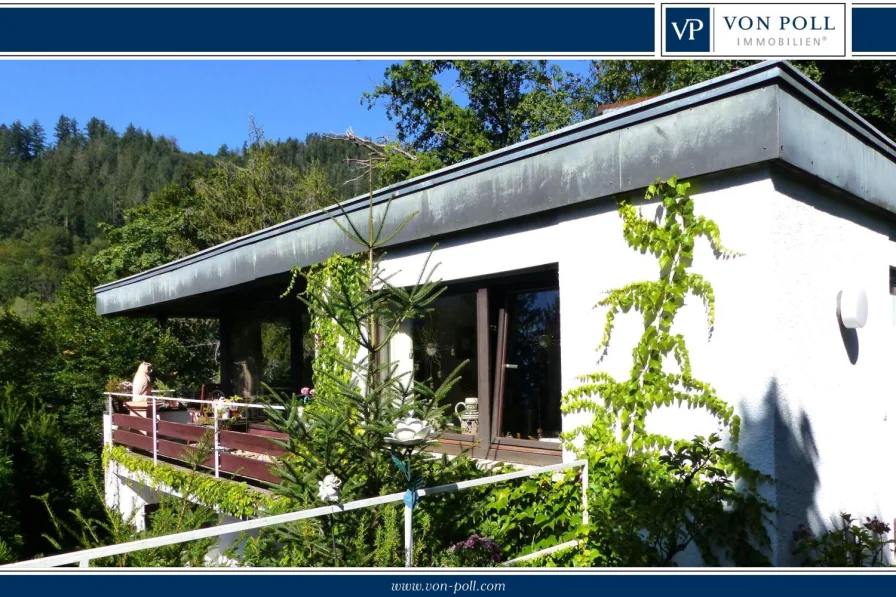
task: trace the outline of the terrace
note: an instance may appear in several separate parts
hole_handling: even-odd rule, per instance
[[[145,411],[127,404],[133,395],[106,391],[107,412],[104,417],[104,440],[107,446],[120,446],[157,464],[195,466],[195,454],[210,441],[212,449],[200,466],[216,477],[241,481],[262,490],[266,484],[280,482],[272,467],[273,459],[286,453],[274,440],[283,440],[288,436],[277,431],[265,421],[265,411],[284,407],[227,401],[227,410],[222,410],[220,401],[177,397],[157,394],[148,398]],[[414,509],[407,505],[406,494],[402,492],[275,515],[266,515],[262,509],[253,515],[239,519],[222,514],[221,525],[10,564],[1,568],[39,568],[76,565],[89,568],[92,560],[170,545],[181,544],[201,539],[218,538],[221,546],[231,545],[233,538],[267,527],[404,501],[404,554],[406,568],[413,566],[414,526]],[[582,473],[572,480],[581,485],[582,520],[588,522],[588,464],[584,459],[536,467],[528,466],[509,472],[416,490],[418,499],[578,468]],[[579,544],[579,540],[570,540],[527,553],[503,562],[500,566],[518,566],[560,551],[575,549]],[[209,554],[211,565],[231,565],[218,548]],[[171,489],[160,485],[155,491],[167,491]],[[434,446],[436,450],[443,451],[443,446]]]
[[[243,403],[229,402],[226,414],[215,408],[215,402],[210,400],[164,397],[148,398],[145,416],[121,405],[124,399],[131,398],[129,394],[106,392],[108,420],[105,436],[107,445],[122,446],[135,453],[151,458],[155,464],[161,461],[176,464],[188,464],[202,440],[210,442],[211,452],[201,465],[217,477],[233,478],[255,485],[280,482],[271,467],[275,458],[284,454],[284,450],[273,440],[285,440],[286,434],[278,432],[265,422],[264,410],[281,407]]]

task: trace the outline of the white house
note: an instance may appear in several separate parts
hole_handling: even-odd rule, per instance
[[[420,212],[394,242],[385,265],[398,273],[394,283],[410,282],[435,241],[439,275],[448,287],[432,318],[393,343],[391,355],[432,375],[450,371],[459,359],[472,359],[456,399],[478,396],[481,414],[478,437],[450,434],[442,446],[448,452],[478,442],[474,456],[530,464],[555,462],[564,457],[555,437],[574,423],[560,415],[560,394],[577,385],[576,376],[602,369],[625,377],[641,323],[637,313],[619,316],[607,358],[597,362],[605,312],[595,306],[604,291],[656,275],[656,261],[631,249],[623,239],[616,199],[641,197],[653,179],[675,175],[691,182],[697,212],[716,220],[726,245],[744,255],[735,259],[717,260],[706,242],[698,241],[694,268],[715,286],[717,320],[710,338],[702,303],[691,297],[675,324],[688,340],[695,375],[711,383],[742,418],[740,451],[755,467],[777,479],[768,494],[775,507],[774,561],[789,564],[790,532],[804,520],[817,530],[840,512],[896,518],[896,478],[879,469],[896,426],[891,367],[896,361],[896,242],[896,144],[786,63],[768,62],[625,108],[376,192],[378,205],[393,197],[389,219],[397,223],[414,210]],[[281,320],[293,336],[292,376],[295,385],[302,381],[302,318],[294,305],[278,299],[294,266],[309,266],[352,246],[324,213],[312,213],[96,289],[97,311],[107,316],[220,317],[225,387],[247,382],[234,363],[248,363],[249,374],[258,377],[261,321]],[[713,421],[693,411],[668,410],[649,421],[658,430],[682,437],[713,431]],[[838,296],[845,291],[843,309],[853,309],[856,288],[867,295],[867,321],[861,328],[844,327],[838,315]],[[512,361],[533,359],[532,329],[549,340],[551,353],[539,366],[537,376]],[[350,213],[366,210],[366,196],[347,202]],[[518,322],[532,314],[524,335]],[[433,343],[438,354],[427,354],[425,343]]]

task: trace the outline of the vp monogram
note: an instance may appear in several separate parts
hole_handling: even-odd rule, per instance
[[[683,27],[679,27],[678,22],[671,22],[672,26],[679,40],[683,40],[684,36],[687,32],[689,41],[694,41],[696,32],[701,31],[704,27],[703,21],[699,19],[689,18],[684,21]]]

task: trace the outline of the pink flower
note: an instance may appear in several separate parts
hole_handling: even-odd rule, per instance
[[[310,395],[313,396],[316,394],[315,390],[313,389],[310,390]]]
[[[310,394],[311,392],[311,390],[307,387],[302,387],[300,391],[301,395],[306,396]]]

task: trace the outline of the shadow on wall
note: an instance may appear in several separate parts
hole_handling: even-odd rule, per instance
[[[752,418],[743,417],[739,453],[752,462],[754,458],[767,461],[771,457],[774,469],[762,468],[762,472],[772,474],[774,482],[769,495],[776,505],[776,527],[769,530],[775,550],[772,562],[778,566],[797,566],[801,564],[792,555],[793,544],[792,533],[801,523],[813,528],[825,527],[827,522],[822,520],[815,503],[815,496],[820,482],[817,470],[818,453],[810,421],[804,411],[791,412],[776,380],[772,380],[766,391],[760,416]]]

